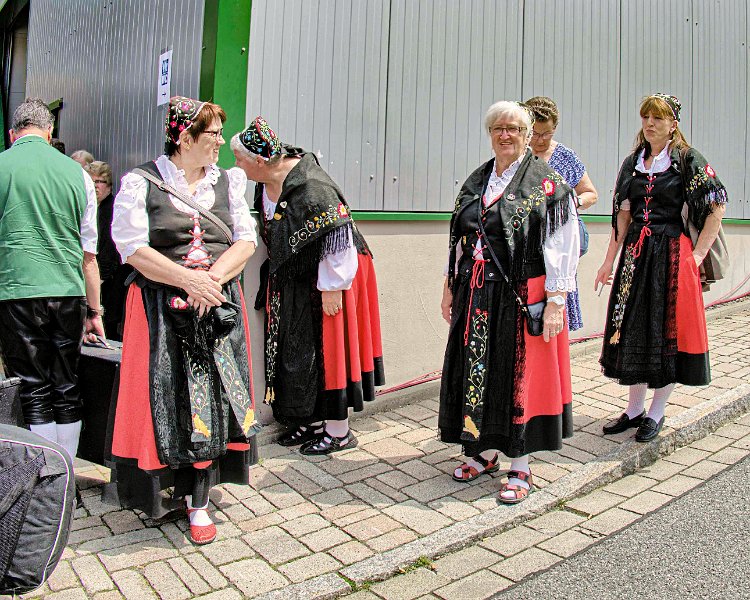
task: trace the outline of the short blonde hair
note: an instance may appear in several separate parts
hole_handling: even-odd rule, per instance
[[[93,161],[87,166],[86,170],[92,177],[95,176],[103,178],[106,181],[107,185],[112,185],[112,171],[110,165],[103,161]]]
[[[94,160],[94,156],[89,152],[85,150],[77,150],[71,154],[71,158],[79,162],[83,162],[90,165]]]

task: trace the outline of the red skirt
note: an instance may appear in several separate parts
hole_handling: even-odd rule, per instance
[[[154,435],[154,429],[150,404],[149,353],[150,342],[148,325],[140,288],[132,283],[127,296],[119,390],[114,426],[112,446],[113,457],[136,461],[137,467],[148,472],[167,468],[158,458]],[[243,316],[249,373],[253,373],[250,352],[250,339],[243,292],[239,285]],[[227,449],[246,451],[248,446],[240,444],[235,448],[231,443]]]

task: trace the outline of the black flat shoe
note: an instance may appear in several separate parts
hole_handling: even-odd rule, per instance
[[[318,440],[324,433],[324,426],[322,424],[316,427],[301,425],[295,429],[287,431],[276,440],[278,444],[286,447],[304,444]]]
[[[646,417],[643,420],[636,433],[635,439],[639,442],[647,442],[657,437],[663,426],[665,419],[663,416],[658,422],[650,418]]]
[[[641,424],[646,415],[645,410],[642,414],[632,418],[629,418],[625,412],[618,418],[609,422],[603,426],[603,431],[604,435],[615,434],[625,431],[630,428],[640,427]]]
[[[326,434],[316,440],[311,441],[307,443],[300,448],[300,453],[304,455],[325,455],[355,447],[359,444],[357,438],[349,431],[344,437],[336,437]]]

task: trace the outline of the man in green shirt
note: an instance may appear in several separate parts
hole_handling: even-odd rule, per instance
[[[78,360],[84,335],[93,342],[97,335],[104,336],[101,314],[99,273],[97,264],[96,195],[92,180],[77,163],[50,146],[53,118],[45,103],[39,99],[31,98],[22,103],[14,113],[10,132],[11,148],[0,154],[0,345],[7,374],[21,378],[20,395],[24,418],[31,430],[64,447],[73,459],[76,455],[81,426],[81,405],[77,377]]]

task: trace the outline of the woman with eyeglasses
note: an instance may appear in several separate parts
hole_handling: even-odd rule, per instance
[[[561,449],[563,438],[572,436],[571,377],[565,310],[565,295],[574,290],[579,247],[575,192],[555,170],[528,148],[534,122],[530,110],[516,102],[500,101],[489,107],[484,122],[495,156],[469,175],[458,194],[450,226],[450,254],[442,301],[443,316],[450,326],[442,377],[439,424],[442,441],[461,444],[468,459],[453,472],[454,480],[466,482],[499,469],[498,450],[511,459],[510,470],[498,496],[500,503],[513,504],[523,501],[533,489],[528,455],[532,452]]]
[[[247,318],[239,277],[257,244],[255,225],[245,201],[246,177],[240,169],[223,170],[216,165],[223,140],[221,127],[227,116],[219,105],[176,96],[170,100],[165,126],[165,154],[125,175],[115,201],[112,237],[123,259],[135,269],[137,275],[128,292],[119,393],[112,444],[120,502],[158,517],[185,501],[190,524],[190,539],[197,544],[210,543],[217,532],[208,512],[210,486],[220,482],[248,483],[248,467],[255,455],[254,436],[257,429],[252,393]],[[171,499],[158,494],[165,486],[175,486]],[[157,478],[156,482],[144,476],[143,471]]]
[[[553,139],[559,120],[559,113],[556,103],[549,97],[537,96],[526,100],[524,104],[530,108],[534,117],[534,125],[530,145],[533,154],[543,159],[565,179],[566,183],[576,191],[578,211],[588,209],[597,202],[598,194],[584,166],[574,151]],[[581,329],[583,325],[578,289],[576,289],[567,294],[566,303],[568,327],[570,331]]]
[[[679,127],[681,104],[675,96],[658,93],[645,98],[640,105],[641,126],[633,152],[623,161],[614,190],[611,236],[604,261],[596,276],[595,287],[612,284],[600,362],[604,374],[629,387],[629,399],[626,411],[603,427],[604,434],[614,434],[636,427],[635,441],[646,442],[655,438],[663,427],[667,402],[676,383],[699,386],[711,383],[706,323],[699,268],[716,239],[728,199],[726,189],[704,157],[689,144]],[[687,209],[687,217],[699,234],[695,247],[687,235],[688,221],[683,221],[683,209]],[[648,388],[655,390],[648,412],[644,409]],[[612,274],[615,257],[623,247],[613,282]]]

